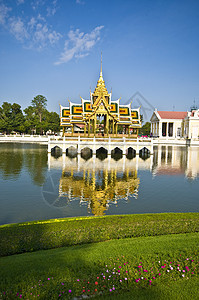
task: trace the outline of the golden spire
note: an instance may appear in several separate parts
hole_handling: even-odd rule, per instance
[[[102,51],[101,53],[101,64],[100,73],[100,77],[102,77],[103,79],[102,70]]]
[[[94,91],[93,96],[93,97],[97,97],[98,99],[99,95],[101,100],[103,94],[103,96],[107,96],[109,97],[108,91],[107,91],[103,77],[102,72],[102,51],[101,54],[101,61],[100,72],[100,76],[98,80],[97,85]],[[95,98],[94,102],[97,100]],[[96,103],[92,103],[94,104]]]

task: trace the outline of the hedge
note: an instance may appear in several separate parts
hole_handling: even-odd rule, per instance
[[[80,244],[99,242],[114,239],[120,239],[132,237],[155,236],[159,235],[185,233],[198,232],[199,230],[199,213],[163,213],[161,214],[123,215],[117,216],[89,217],[58,219],[43,221],[36,221],[32,222],[6,225],[0,226],[0,256],[6,256],[26,252],[30,252],[39,250],[56,248]]]

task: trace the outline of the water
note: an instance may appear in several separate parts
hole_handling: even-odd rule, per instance
[[[116,153],[114,158],[102,156],[100,158],[94,157],[83,157],[53,156],[47,153],[47,147],[34,144],[0,144],[0,224],[5,224],[64,217],[121,214],[175,212],[199,212],[199,206],[198,192],[199,188],[199,148],[193,147],[160,146],[155,149],[153,156],[142,157],[129,155],[130,159],[124,156],[120,158]]]

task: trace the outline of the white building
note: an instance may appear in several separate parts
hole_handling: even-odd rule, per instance
[[[151,118],[151,132],[154,137],[165,138],[163,137],[179,138],[181,137],[191,139],[198,139],[199,137],[199,110],[193,110],[190,112],[163,111],[159,111],[155,110]]]

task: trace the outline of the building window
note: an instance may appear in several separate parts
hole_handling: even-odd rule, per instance
[[[179,126],[177,129],[177,136],[180,137],[181,135],[181,128]]]

